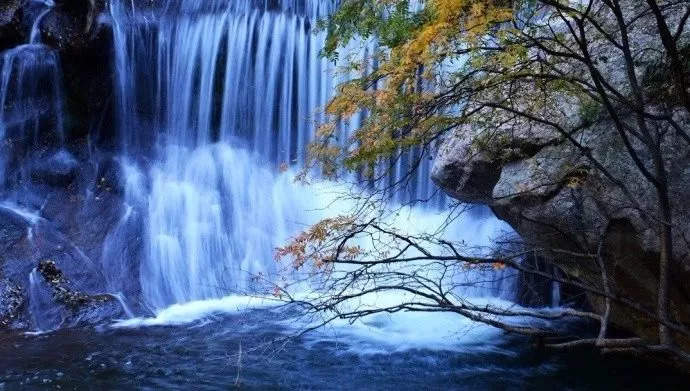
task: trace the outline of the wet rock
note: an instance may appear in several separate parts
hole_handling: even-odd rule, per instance
[[[45,259],[39,262],[38,271],[45,281],[52,289],[53,293],[53,297],[56,301],[65,305],[74,310],[75,310],[91,301],[92,297],[83,293],[73,289],[69,281],[53,260]]]
[[[33,167],[31,173],[31,179],[35,184],[59,187],[67,187],[75,180],[78,172],[78,163],[67,151],[60,151],[46,159],[37,162]]]
[[[16,265],[24,261],[17,261],[15,249],[24,246],[29,225],[29,220],[12,211],[6,206],[1,206],[0,211],[0,329],[13,328],[27,328],[28,309],[26,305],[27,299],[26,291],[20,279],[16,279],[14,272],[22,266]]]
[[[27,220],[11,210],[10,210],[8,206],[0,206],[0,250],[2,253],[0,257],[6,257],[10,248],[24,239],[29,225]]]
[[[26,304],[26,296],[24,290],[18,285],[7,279],[2,278],[0,281],[0,329],[7,328],[13,328],[23,326],[22,312],[23,308]]]
[[[113,73],[111,69],[112,59],[111,55],[113,40],[111,26],[102,22],[102,16],[107,10],[105,0],[58,0],[55,7],[47,14],[41,24],[41,41],[59,52],[63,73],[63,80],[66,90],[66,106],[71,117],[68,141],[81,140],[89,137],[93,141],[111,140],[114,133],[111,104],[112,100]],[[93,124],[99,124],[96,129]]]
[[[61,315],[62,317],[60,326],[65,327],[70,327],[82,325],[95,324],[105,321],[126,316],[125,312],[118,300],[114,296],[107,294],[99,294],[91,295],[78,291],[59,268],[55,262],[49,259],[45,259],[39,262],[38,271],[44,282],[52,289],[52,296],[55,304],[62,307]]]
[[[88,229],[81,230],[82,234],[71,237],[57,230],[56,220],[49,220],[16,206],[2,206],[0,210],[0,328],[38,329],[49,330],[61,327],[69,327],[100,323],[107,320],[124,317],[125,313],[118,299],[108,293],[107,280],[103,274],[103,266],[89,256],[75,241],[85,241],[95,248],[104,240],[88,236],[92,231]],[[61,219],[78,219],[78,215],[73,214],[79,207],[64,215],[55,215]],[[112,226],[104,226],[101,220],[101,235],[105,235]],[[95,251],[98,257],[101,251]],[[138,281],[133,277],[133,284]]]
[[[4,26],[10,23],[15,17],[15,13],[20,9],[24,2],[24,0],[4,0],[0,6],[0,26]]]
[[[97,174],[96,181],[96,187],[101,191],[123,194],[124,190],[124,174],[122,166],[115,158],[111,157],[103,160]]]
[[[105,1],[99,0],[55,0],[55,6],[48,14],[45,18],[42,24],[41,29],[42,36],[45,42],[57,48],[78,47],[88,46],[96,34],[98,17],[105,9]]]
[[[26,32],[22,25],[22,7],[26,4],[26,0],[3,0],[0,4],[0,51],[17,45],[26,40]]]

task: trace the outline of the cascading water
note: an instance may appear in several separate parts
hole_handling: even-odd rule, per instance
[[[300,133],[308,132],[306,118],[299,127],[297,116],[306,113],[305,105],[324,102],[326,89],[309,83],[298,88],[292,84],[307,78],[306,61],[295,49],[306,49],[308,16],[322,13],[316,2],[299,14],[289,12],[297,9],[288,2],[283,3],[285,13],[268,11],[250,2],[211,2],[201,6],[196,2],[183,1],[153,12],[158,14],[155,25],[145,22],[144,13],[115,2],[112,7],[115,24],[122,138],[125,151],[142,151],[155,144],[156,162],[151,170],[151,192],[148,198],[146,259],[141,268],[142,288],[148,303],[157,309],[173,303],[219,296],[226,289],[245,289],[249,274],[270,269],[273,245],[287,238],[286,222],[299,221],[294,214],[296,202],[290,196],[294,191],[282,191],[286,180],[277,180],[275,173],[257,163],[260,157],[276,162],[291,160],[289,147],[278,151],[276,139],[286,141],[285,146]],[[326,64],[316,57],[317,43],[312,43],[314,73],[322,72]],[[294,72],[279,72],[282,62],[303,62],[302,67]],[[248,150],[229,145],[240,138],[249,144]],[[302,109],[289,109],[293,97],[302,103]],[[273,107],[288,107],[282,113]]]
[[[273,249],[306,224],[315,222],[330,202],[313,189],[305,189],[291,183],[290,174],[279,175],[281,165],[298,165],[305,161],[307,145],[313,139],[316,124],[324,119],[318,111],[334,93],[335,85],[354,75],[341,75],[334,79],[334,65],[318,55],[325,40],[325,33],[313,33],[316,21],[334,10],[335,2],[327,0],[231,1],[216,0],[207,2],[179,0],[167,2],[166,7],[138,9],[129,2],[113,0],[111,7],[115,39],[119,124],[123,150],[130,155],[151,152],[155,157],[149,172],[151,187],[146,202],[146,249],[140,273],[143,295],[148,305],[160,309],[171,304],[218,297],[231,291],[245,291],[251,276],[259,273],[270,274],[274,268]],[[408,199],[430,198],[435,191],[428,176],[428,162],[423,163]],[[405,165],[414,155],[402,160],[390,176],[392,181],[405,174]]]
[[[140,288],[137,281],[133,277],[138,269],[132,260],[140,257],[137,240],[132,240],[140,235],[142,221],[141,210],[145,204],[147,195],[146,190],[145,177],[138,167],[125,159],[119,162],[123,170],[124,182],[124,211],[119,220],[106,236],[102,246],[101,261],[103,269],[109,272],[105,275],[108,292],[118,295],[125,291],[138,292]]]
[[[50,196],[48,192],[34,188],[35,192],[28,190],[35,184],[31,175],[40,172],[70,170],[78,164],[75,158],[65,147],[65,115],[61,65],[58,52],[41,43],[41,24],[54,5],[52,1],[30,1],[24,8],[24,17],[31,22],[27,28],[29,42],[0,53],[0,209],[10,213],[11,218],[19,217],[26,225],[25,246],[25,258],[20,258],[25,266],[40,260],[39,255],[48,253],[59,258],[74,255],[78,258],[79,272],[74,274],[78,279],[89,274],[98,278],[100,271],[88,257],[50,222],[41,216],[41,207]],[[20,277],[21,269],[15,270],[5,264],[0,275],[10,275],[17,279],[24,277],[29,310],[33,327],[38,330],[52,330],[60,327],[64,321],[60,307],[56,305],[51,288],[45,282],[35,267]]]
[[[121,127],[124,146],[129,149],[146,148],[163,133],[169,142],[192,147],[207,144],[212,141],[245,140],[252,150],[273,162],[286,163],[305,159],[304,148],[311,138],[317,118],[311,117],[318,107],[326,103],[334,84],[327,71],[332,67],[317,55],[324,42],[324,35],[311,35],[311,26],[333,8],[329,1],[279,1],[269,7],[262,1],[218,1],[200,2],[182,0],[169,2],[166,8],[147,11],[133,8],[127,2],[113,2],[111,9],[114,16]]]
[[[302,164],[306,159],[308,143],[312,141],[316,126],[326,120],[321,110],[333,94],[336,85],[356,75],[343,73],[341,69],[319,55],[325,43],[325,32],[314,33],[316,21],[332,12],[337,1],[329,0],[231,1],[217,0],[202,3],[185,0],[176,0],[159,9],[138,9],[127,2],[113,2],[111,6],[115,28],[116,64],[122,141],[125,149],[136,151],[151,148],[162,137],[168,138],[167,143],[189,146],[198,146],[213,142],[241,142],[266,161],[276,164]],[[432,198],[438,192],[429,178],[430,160],[424,159],[411,182],[409,194],[399,193],[399,201]],[[390,182],[397,182],[405,175],[412,159],[420,156],[405,155],[390,171]],[[360,47],[353,44],[362,58],[373,55],[373,44]],[[346,135],[359,126],[358,121],[351,121],[344,130]]]
[[[16,183],[20,172],[16,170],[13,178],[8,178],[13,159],[24,159],[37,151],[49,149],[59,150],[64,142],[64,116],[61,73],[59,59],[56,53],[40,43],[39,27],[42,19],[50,9],[45,7],[38,15],[30,30],[30,43],[0,53],[0,140],[4,141],[0,145],[0,187],[6,186],[8,181]]]
[[[49,287],[44,286],[42,279],[35,267],[29,275],[29,293],[31,312],[34,324],[38,330],[50,330],[54,329],[56,325],[50,320],[59,317],[49,313],[58,311],[53,305],[52,300],[52,293]]]
[[[524,348],[528,343],[453,313],[425,312],[380,313],[355,321],[340,318],[318,332],[301,335],[309,321],[290,310],[258,310],[276,305],[253,286],[252,276],[262,273],[269,280],[279,276],[272,249],[318,219],[352,211],[352,206],[339,197],[353,189],[326,182],[306,187],[293,183],[294,169],[302,164],[316,124],[324,119],[318,109],[328,101],[336,84],[350,76],[333,72],[338,67],[317,56],[325,35],[312,33],[315,21],[333,11],[337,0],[111,0],[115,81],[113,102],[121,149],[114,154],[88,141],[64,137],[63,102],[58,54],[40,43],[40,26],[52,0],[27,2],[34,8],[24,22],[30,42],[0,54],[0,240],[0,326],[41,331],[40,338],[6,332],[0,345],[0,388],[59,388],[188,389],[190,384],[206,389],[249,388],[263,389],[344,388],[379,389],[535,388],[572,387],[572,373],[577,372],[580,386],[626,388],[632,380],[616,360],[593,361],[593,355],[541,357]],[[435,213],[433,204],[443,203],[429,179],[426,157],[406,191],[390,195],[397,227],[412,234],[427,233],[445,223],[446,216]],[[515,279],[492,271],[489,276],[458,268],[445,279],[461,303],[514,306],[499,299],[513,299]],[[481,247],[491,245],[490,237],[507,227],[492,216],[472,214],[446,227],[450,239]],[[345,304],[367,309],[389,307],[411,297],[397,293],[365,296]],[[388,173],[388,183],[397,183],[421,152],[405,154]],[[293,292],[306,299],[322,293],[317,277]],[[432,207],[400,207],[399,203],[430,198]],[[551,305],[561,305],[559,285],[553,284]],[[437,279],[439,271],[427,269],[415,277]],[[299,335],[287,344],[276,344],[276,336]],[[655,372],[650,387],[675,376],[661,376]],[[127,328],[163,325],[176,326],[133,331]],[[122,319],[108,327],[80,327]],[[683,378],[669,388],[681,388],[689,382]],[[626,379],[611,382],[617,372]],[[361,56],[370,54],[364,42]],[[256,295],[227,295],[246,291]],[[69,331],[47,332],[65,326]],[[409,2],[421,8],[423,0]]]
[[[8,162],[15,153],[30,154],[39,143],[44,142],[48,145],[61,145],[64,137],[62,99],[59,62],[55,53],[40,45],[29,44],[4,52],[0,57],[0,129],[0,139],[6,140],[2,148],[8,151],[3,151],[0,166],[0,183],[4,183]]]

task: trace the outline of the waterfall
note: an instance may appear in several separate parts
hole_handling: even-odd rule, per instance
[[[295,174],[304,164],[318,124],[326,120],[322,110],[339,84],[359,75],[319,56],[326,39],[325,32],[314,32],[317,21],[335,10],[338,0],[166,0],[140,7],[130,0],[109,1],[113,34],[114,110],[119,146],[115,160],[123,191],[101,190],[114,214],[106,232],[100,232],[93,250],[78,238],[73,242],[70,236],[87,217],[72,209],[57,217],[50,207],[43,217],[43,208],[62,184],[47,186],[31,176],[43,169],[76,168],[71,196],[85,195],[90,207],[97,208],[90,186],[110,153],[93,148],[84,154],[78,141],[65,143],[66,112],[59,53],[41,43],[40,26],[52,5],[33,3],[28,43],[0,53],[0,207],[23,213],[25,208],[46,223],[73,256],[84,279],[100,280],[90,285],[115,296],[127,313],[143,314],[147,308],[158,313],[174,304],[216,300],[231,293],[256,293],[253,278],[259,274],[270,280],[282,276],[274,258],[274,249],[311,224],[327,217],[352,212],[352,201],[340,199],[353,188],[349,185],[325,182],[310,187],[294,183]],[[432,199],[406,208],[399,227],[417,233],[438,228],[446,218],[435,213],[445,201],[429,178],[431,160],[424,158],[403,191],[387,195],[395,207],[413,200]],[[45,281],[34,271],[26,277],[33,323],[46,331],[59,326]],[[462,238],[478,246],[489,246],[488,237],[506,227],[494,218],[474,216],[454,224],[448,233],[453,240]],[[455,283],[469,296],[502,296],[511,291],[512,279],[496,278],[497,282],[472,287],[459,276]],[[400,182],[416,159],[422,158],[421,151],[413,149],[390,167],[380,165],[388,184]],[[362,59],[375,55],[375,41],[354,42],[351,49]],[[342,127],[344,144],[365,118],[364,113]],[[26,238],[39,244],[43,231],[30,227]],[[352,174],[362,192],[371,190],[371,184]]]
[[[170,0],[160,7],[136,7],[130,1],[118,0],[110,3],[114,36],[118,127],[123,153],[133,161],[141,154],[151,154],[153,163],[146,169],[151,188],[144,198],[145,249],[139,275],[145,302],[156,310],[172,304],[219,297],[230,292],[249,290],[250,277],[258,273],[269,275],[274,271],[273,250],[304,226],[348,206],[332,204],[335,197],[292,183],[293,172],[281,173],[285,167],[298,167],[305,162],[308,143],[313,139],[316,125],[325,119],[319,111],[332,96],[337,84],[357,75],[336,73],[337,66],[318,55],[325,42],[325,32],[314,33],[316,22],[334,10],[336,0],[216,0],[210,1]],[[409,194],[394,194],[398,201],[429,198],[437,191],[429,179],[429,162],[426,158],[413,178]],[[406,155],[390,173],[392,183],[405,176],[408,164],[420,155],[418,151]],[[495,221],[470,223],[476,233],[496,229]],[[372,55],[372,48],[364,42],[360,56]],[[346,134],[360,125],[354,121],[344,130]],[[116,228],[111,237],[113,243],[122,233]],[[110,249],[115,269],[121,263]],[[128,206],[140,202],[130,198]]]
[[[270,272],[274,246],[289,237],[289,222],[303,220],[295,214],[298,198],[286,178],[277,178],[280,163],[304,161],[306,145],[314,131],[313,121],[308,119],[310,109],[325,104],[333,85],[322,76],[330,66],[317,55],[325,37],[310,35],[310,25],[328,10],[319,2],[283,2],[262,6],[260,2],[213,2],[178,1],[160,9],[140,10],[118,2],[111,3],[114,27],[122,145],[127,154],[154,149],[155,161],[150,171],[151,189],[148,199],[145,261],[141,268],[142,291],[149,304],[157,309],[174,303],[220,296],[227,289],[244,290],[250,274]]]
[[[29,287],[28,291],[29,301],[33,323],[39,331],[48,331],[53,330],[60,326],[54,319],[60,319],[59,309],[53,305],[52,294],[50,287],[46,286],[37,269],[35,267],[29,275]]]
[[[145,295],[155,307],[192,300],[217,297],[229,291],[244,291],[251,276],[260,272],[269,275],[273,266],[273,249],[276,244],[288,239],[288,232],[296,231],[286,226],[296,221],[302,221],[298,211],[307,209],[295,190],[290,178],[285,176],[277,177],[275,173],[260,164],[254,155],[223,142],[190,150],[176,145],[168,145],[165,154],[151,171],[152,188],[149,196],[148,217],[148,257],[142,266],[141,278]]]
[[[68,155],[62,148],[65,140],[62,74],[58,53],[40,43],[40,23],[52,7],[52,2],[41,2],[41,4],[32,4],[37,13],[29,31],[30,39],[28,43],[0,53],[0,194],[5,202],[21,203],[23,196],[20,192],[13,192],[26,176],[27,162],[36,156],[51,156],[58,161]]]
[[[6,51],[0,54],[0,140],[4,140],[0,146],[0,185],[5,184],[12,159],[29,156],[36,151],[61,147],[64,141],[64,127],[61,73],[58,56],[46,47],[39,44],[27,44]]]
[[[138,238],[142,236],[141,228],[143,221],[141,214],[141,210],[145,204],[147,195],[145,177],[136,165],[126,159],[122,159],[118,162],[122,168],[124,180],[123,188],[124,196],[124,211],[119,220],[106,236],[102,246],[101,259],[101,265],[106,271],[105,276],[108,291],[124,302],[123,292],[139,292],[140,288],[137,279],[133,278],[139,270],[137,263],[132,261],[141,258]]]
[[[62,84],[62,73],[58,56],[54,51],[40,43],[40,24],[44,16],[50,11],[51,7],[46,7],[39,12],[31,27],[29,43],[0,53],[0,188],[8,185],[7,181],[17,182],[17,178],[7,178],[14,160],[24,159],[38,151],[61,149],[64,142],[64,104]]]
[[[29,44],[36,44],[40,43],[40,39],[41,39],[40,35],[41,33],[40,29],[41,23],[44,17],[49,13],[51,9],[50,7],[46,7],[39,15],[35,20],[32,26],[30,33],[30,37]]]
[[[123,148],[130,151],[139,151],[164,143],[195,147],[218,141],[242,143],[265,161],[275,164],[300,165],[306,161],[308,144],[313,140],[317,125],[325,121],[322,109],[332,96],[336,85],[358,75],[338,69],[345,64],[333,64],[319,55],[326,39],[325,32],[314,33],[314,28],[318,20],[334,10],[335,0],[211,1],[170,0],[163,8],[138,9],[123,1],[111,3],[115,34],[116,64],[119,118]],[[427,157],[413,175],[408,190],[395,195],[398,202],[433,198],[438,206],[443,199],[429,177],[431,162]],[[421,157],[419,150],[403,156],[390,170],[389,183],[396,183],[404,178],[413,160]],[[374,55],[374,46],[353,44],[352,51],[362,58]],[[352,120],[344,130],[343,144],[360,123]]]
[[[315,17],[326,14],[319,5],[328,2],[281,1],[271,6],[257,6],[264,1],[218,1],[202,2],[182,0],[169,3],[167,8],[148,11],[133,9],[124,2],[111,4],[115,28],[116,65],[120,103],[120,125],[124,147],[131,150],[145,148],[158,137],[167,137],[169,143],[194,147],[205,145],[213,141],[243,140],[254,151],[273,162],[284,163],[304,161],[305,147],[312,137],[315,123],[323,118],[312,116],[317,108],[326,104],[335,83],[328,76],[332,66],[317,55],[325,40],[324,34],[313,35],[311,30],[316,21]]]

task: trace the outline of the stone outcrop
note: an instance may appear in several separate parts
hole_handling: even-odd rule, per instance
[[[535,54],[560,71],[553,74],[591,81],[592,68],[596,68],[597,80],[605,80],[608,89],[591,89],[595,102],[582,100],[556,83],[542,89],[528,79],[512,91],[508,105],[516,111],[490,109],[481,113],[483,119],[459,128],[444,140],[434,163],[432,178],[450,195],[464,202],[486,204],[518,233],[527,246],[571,277],[600,291],[604,291],[601,262],[615,292],[656,312],[660,253],[659,224],[662,220],[655,186],[644,174],[628,151],[632,149],[647,168],[651,167],[650,142],[643,143],[644,137],[627,136],[628,146],[617,129],[632,133],[640,128],[634,105],[617,96],[635,95],[631,90],[633,84],[643,98],[645,113],[665,113],[658,119],[644,118],[645,129],[662,140],[661,151],[667,170],[673,227],[672,304],[673,317],[680,322],[690,322],[690,218],[690,149],[687,141],[671,128],[690,131],[688,113],[678,101],[666,55],[657,49],[663,47],[655,19],[648,15],[640,15],[632,26],[626,27],[637,83],[630,82],[624,55],[601,31],[621,33],[614,16],[604,13],[596,17],[603,30],[590,26],[583,30],[589,44],[586,51],[591,64],[540,52]],[[613,322],[653,341],[658,335],[657,325],[636,312],[617,305],[612,314]],[[579,55],[577,44],[560,18],[554,18],[547,28],[535,35],[563,37]],[[690,36],[677,38],[681,59],[690,71]],[[604,301],[590,294],[590,302],[596,311],[603,312]],[[488,95],[477,98],[479,102],[494,102],[501,91],[492,90]],[[622,6],[621,13],[638,15],[633,2]],[[667,24],[676,25],[680,16],[669,14]],[[610,115],[614,111],[618,125]]]
[[[98,17],[105,9],[106,4],[104,0],[57,0],[54,7],[49,13],[42,24],[41,30],[44,41],[52,46],[62,48],[71,47],[75,48],[89,46],[94,38],[98,33],[99,28],[98,23]]]
[[[98,323],[127,316],[126,311],[116,297],[110,294],[88,294],[78,290],[58,267],[56,263],[48,258],[40,261],[37,268],[38,276],[33,276],[41,281],[32,281],[30,289],[34,307],[31,314],[39,329],[50,330],[60,327],[71,327]],[[47,308],[42,308],[38,303],[47,304]],[[36,296],[44,294],[44,298],[36,298]]]
[[[462,201],[489,205],[497,216],[510,224],[527,244],[571,276],[601,289],[601,273],[593,257],[601,244],[603,257],[621,295],[654,309],[658,282],[659,241],[653,222],[657,208],[655,190],[635,166],[610,122],[604,119],[578,133],[577,139],[620,183],[611,182],[576,146],[545,129],[533,129],[517,133],[512,129],[479,130],[468,127],[460,129],[445,141],[435,161],[431,176],[450,195]],[[669,137],[665,153],[673,163],[669,165],[674,221],[673,310],[676,318],[690,320],[690,263],[688,241],[690,237],[690,159],[690,150],[680,138]],[[654,337],[657,327],[635,312],[617,307],[613,315],[614,322],[644,336]],[[603,307],[602,301],[590,295],[592,307],[601,311]]]

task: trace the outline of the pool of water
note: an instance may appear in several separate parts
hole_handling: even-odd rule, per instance
[[[302,390],[343,389],[393,390],[574,389],[682,389],[690,383],[690,378],[663,368],[656,363],[635,361],[619,357],[603,357],[591,352],[552,353],[535,350],[528,339],[507,336],[493,329],[478,326],[464,327],[464,332],[446,336],[435,343],[430,343],[434,336],[420,335],[419,344],[401,344],[399,330],[387,333],[378,322],[362,323],[351,328],[339,325],[297,336],[290,315],[274,309],[256,309],[231,314],[207,315],[173,325],[156,322],[94,328],[64,330],[42,334],[7,334],[0,336],[0,389],[145,389],[200,390],[255,389],[298,389]]]

